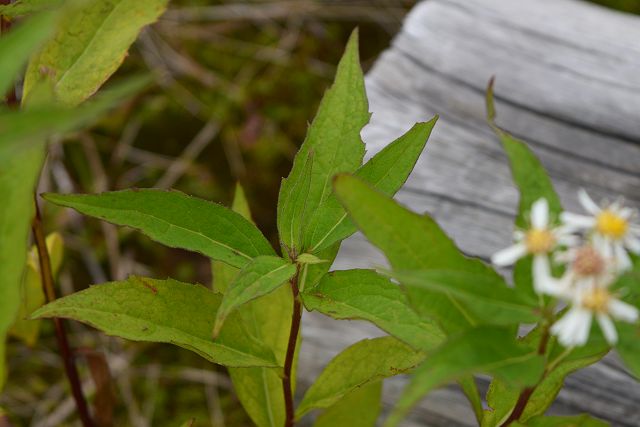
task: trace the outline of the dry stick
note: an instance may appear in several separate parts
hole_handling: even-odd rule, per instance
[[[59,318],[53,318],[57,342],[63,361],[65,369],[71,388],[78,412],[79,417],[84,427],[93,427],[94,425],[89,413],[88,407],[83,394],[79,376],[74,357],[68,342],[63,320]],[[50,259],[46,244],[42,221],[37,201],[37,199],[34,199],[35,207],[35,216],[32,225],[33,234],[38,253],[41,279],[47,302],[51,302],[56,299],[53,276],[51,266]]]
[[[285,411],[286,415],[285,422],[285,427],[293,427],[295,422],[295,416],[291,376],[294,359],[295,351],[299,333],[301,320],[301,304],[299,300],[299,295],[298,280],[300,269],[298,265],[296,273],[290,282],[293,296],[293,307],[292,320],[287,349],[284,366],[284,374],[282,381],[285,404]]]
[[[537,386],[537,384],[533,386],[525,388],[521,393],[512,412],[505,422],[499,427],[507,427],[513,422],[518,420],[522,415],[531,397]],[[544,328],[538,349],[538,354],[543,356],[546,352],[547,346],[550,337],[549,332],[549,324],[547,323]]]

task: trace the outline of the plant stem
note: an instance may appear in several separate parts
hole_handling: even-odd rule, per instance
[[[300,272],[300,267],[298,264],[296,273],[291,280],[291,286],[293,298],[293,305],[292,320],[287,349],[284,366],[284,374],[282,380],[283,389],[285,404],[285,427],[293,427],[295,423],[294,400],[292,385],[292,371],[295,353],[300,327],[302,312],[302,308],[299,299],[299,294],[298,279]]]
[[[513,411],[500,427],[507,427],[513,422],[518,420],[522,415],[531,397],[538,384],[524,389],[519,396]],[[537,352],[540,355],[545,355],[550,336],[550,322],[547,321],[544,325],[540,341]]]
[[[84,427],[93,427],[94,424],[90,416],[87,404],[82,389],[80,380],[73,353],[69,345],[64,324],[62,318],[53,318],[58,346],[63,360],[65,371],[69,381],[73,397],[75,401],[79,417]],[[41,281],[47,302],[53,302],[56,298],[52,270],[41,217],[37,201],[35,199],[35,216],[32,225],[32,229],[39,259]]]

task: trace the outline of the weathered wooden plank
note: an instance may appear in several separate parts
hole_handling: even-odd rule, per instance
[[[418,4],[407,19],[401,33],[368,74],[367,85],[373,118],[363,133],[370,156],[417,121],[423,121],[436,114],[442,115],[425,152],[397,199],[414,210],[432,214],[465,252],[487,259],[490,254],[509,243],[517,199],[504,154],[484,120],[484,92],[488,79],[495,74],[498,122],[517,136],[527,140],[549,171],[566,208],[580,211],[575,195],[578,188],[584,187],[597,198],[622,194],[632,206],[640,208],[640,18],[615,12],[575,0],[431,0]],[[640,388],[612,354],[600,363],[568,378],[564,389],[550,412],[558,414],[592,413],[619,426],[640,426]],[[330,359],[346,346],[363,338],[379,335],[380,331],[362,322],[334,322],[314,313],[305,317],[300,369],[303,384],[310,382]],[[475,423],[462,394],[453,386],[435,392],[420,405],[406,422],[407,426],[466,426]],[[386,263],[381,253],[357,234],[345,242],[333,269],[369,267]],[[385,385],[385,405],[391,405],[407,379],[394,378]]]

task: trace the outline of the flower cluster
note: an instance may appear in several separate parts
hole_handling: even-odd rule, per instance
[[[562,345],[569,347],[584,345],[588,340],[594,315],[606,340],[613,346],[617,341],[617,333],[612,319],[633,323],[639,319],[639,313],[637,308],[622,301],[611,291],[611,286],[622,273],[633,267],[630,252],[640,256],[640,228],[632,222],[637,212],[623,205],[622,201],[597,205],[584,190],[580,190],[579,199],[588,216],[565,212],[560,215],[561,225],[551,226],[548,203],[544,198],[537,200],[532,206],[529,219],[529,229],[515,231],[515,244],[494,254],[491,261],[498,266],[507,266],[528,255],[532,255],[533,286],[536,293],[549,295],[557,298],[569,305],[565,314],[551,326],[551,331]],[[564,267],[564,272],[561,277],[553,276],[551,266],[554,262]]]

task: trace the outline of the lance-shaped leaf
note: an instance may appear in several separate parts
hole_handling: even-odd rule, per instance
[[[491,80],[487,89],[486,99],[487,107],[487,119],[490,125],[500,140],[509,160],[513,180],[519,191],[520,196],[518,212],[515,223],[520,229],[526,229],[530,227],[530,222],[528,216],[532,206],[538,199],[545,198],[548,203],[551,223],[557,221],[562,209],[561,202],[545,169],[540,161],[524,142],[517,139],[495,124],[495,109],[493,99],[493,80]],[[513,274],[516,287],[531,295],[535,295],[532,279],[532,259],[529,255],[516,263]]]
[[[438,293],[451,295],[468,303],[469,311],[473,313],[480,323],[506,325],[524,323],[535,323],[541,319],[537,309],[537,300],[529,298],[504,285],[503,280],[497,277],[481,276],[466,272],[449,270],[405,270],[403,271],[393,271],[384,273],[397,280],[406,287],[429,290]]]
[[[50,136],[69,132],[90,124],[100,116],[138,91],[148,84],[148,78],[141,76],[128,79],[101,93],[85,104],[74,108],[48,103],[40,104],[24,110],[0,110],[0,167],[7,167],[12,159],[29,150],[37,151],[42,149]]]
[[[229,373],[237,396],[254,423],[259,427],[282,427],[285,419],[285,408],[280,371],[276,368],[248,367],[250,368],[229,368]],[[293,300],[291,289],[285,286],[270,294],[248,303],[238,308],[238,318],[254,336],[272,350],[279,365],[284,365],[292,316]],[[212,261],[214,289],[225,293],[240,270],[219,261]],[[237,184],[232,209],[251,221],[249,205],[241,186]],[[295,377],[295,363],[292,375]]]
[[[358,34],[356,30],[352,35],[347,45],[345,53],[338,66],[334,84],[324,95],[315,118],[309,128],[306,138],[294,160],[292,169],[288,177],[282,181],[278,202],[278,228],[282,243],[287,251],[294,249],[297,255],[305,251],[300,246],[305,240],[306,226],[302,231],[301,239],[297,239],[297,224],[307,224],[312,215],[331,194],[331,179],[337,172],[353,172],[361,165],[364,154],[364,145],[361,140],[360,131],[369,120],[368,105],[366,97],[363,76],[359,61],[358,48]],[[307,159],[313,152],[313,168],[308,185],[301,185],[306,179]],[[295,214],[302,211],[302,215]]]
[[[33,317],[63,317],[81,321],[97,328],[108,334],[132,340],[169,343],[191,350],[212,362],[228,366],[279,366],[273,354],[263,343],[257,340],[235,319],[229,319],[227,327],[215,341],[210,338],[216,312],[221,302],[221,297],[202,286],[183,283],[170,279],[164,280],[136,277],[131,277],[127,280],[97,285],[57,300],[36,311]]]
[[[368,240],[382,250],[394,269],[403,270],[411,270],[448,269],[469,272],[479,276],[500,280],[498,274],[479,260],[470,258],[462,254],[431,217],[418,215],[404,208],[360,179],[349,175],[338,175],[335,180],[335,191],[338,198],[360,230],[364,233]],[[447,332],[459,331],[477,324],[478,319],[469,311],[465,304],[449,295],[420,289],[417,293],[410,289],[408,294],[411,304],[422,314],[436,318]]]
[[[18,74],[26,64],[29,57],[46,39],[53,32],[57,16],[54,14],[48,13],[35,16],[18,25],[0,39],[0,93],[4,95],[16,79]]]
[[[255,258],[241,270],[229,287],[223,298],[222,302],[217,312],[213,333],[214,337],[218,335],[226,318],[237,308],[253,300],[265,295],[269,294],[288,282],[295,275],[297,267],[282,258],[271,256],[260,256]]]
[[[354,390],[330,407],[317,418],[314,427],[375,427],[377,419],[382,409],[381,401],[382,395],[382,381],[377,381],[366,385]]]
[[[391,196],[395,194],[405,182],[422,152],[436,122],[437,117],[426,123],[418,123],[403,135],[388,145],[355,172],[355,175],[363,179],[384,194]],[[306,247],[312,252],[319,251],[335,243],[344,239],[356,231],[356,227],[333,194],[313,213],[308,229]]]
[[[392,337],[381,337],[383,338],[367,339],[359,342],[349,347],[332,359],[317,379],[305,394],[296,412],[296,417],[299,418],[314,408],[327,408],[339,401],[342,397],[359,387],[384,378],[407,372],[420,363],[425,357],[424,353],[416,351],[400,341]]]
[[[429,356],[419,368],[415,370],[410,383],[403,392],[395,408],[385,423],[387,427],[396,426],[413,406],[422,398],[434,389],[456,380],[472,374],[483,373],[497,376],[508,384],[522,388],[537,383],[544,370],[545,359],[525,345],[518,343],[511,328],[484,326],[468,330],[451,338]]]
[[[25,78],[24,87],[24,97],[28,99],[33,88],[44,78],[52,79],[56,100],[66,105],[76,105],[88,98],[116,71],[126,56],[127,51],[143,27],[155,21],[165,9],[168,0],[106,0],[98,2],[85,2],[69,7],[59,23],[55,36],[44,45],[36,56],[30,61]]]
[[[275,255],[269,243],[258,229],[241,215],[225,207],[175,191],[166,191],[149,189],[110,192],[93,195],[79,195],[45,194],[46,199],[59,205],[73,208],[84,214],[103,219],[116,224],[129,226],[137,229],[153,239],[168,246],[181,248],[201,253],[211,258],[225,262],[236,267],[244,267],[254,258],[260,255]]]
[[[316,310],[337,319],[362,319],[371,322],[385,331],[415,348],[425,350],[434,348],[444,340],[444,333],[432,322],[421,319],[409,306],[406,297],[399,287],[386,278],[370,270],[346,270],[332,272],[324,276],[317,286],[302,293],[303,302],[308,310]]]

